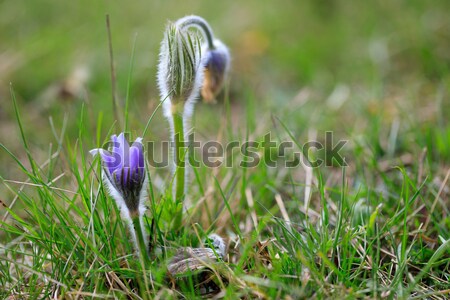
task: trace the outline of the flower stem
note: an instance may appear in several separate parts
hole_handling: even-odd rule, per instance
[[[177,21],[177,24],[182,28],[191,27],[189,26],[194,26],[202,30],[204,36],[207,41],[209,50],[210,49],[215,49],[214,42],[214,35],[212,30],[208,23],[203,18],[196,16],[187,16]]]
[[[174,229],[177,230],[181,227],[183,209],[179,207],[182,203],[184,199],[185,189],[185,176],[186,172],[185,151],[184,129],[183,118],[182,114],[174,106],[173,114],[174,136],[175,148],[174,152],[175,172],[175,182],[174,195],[176,214],[174,224]]]
[[[141,218],[138,213],[134,216],[132,216],[132,222],[135,233],[137,245],[137,249],[139,253],[139,258],[141,261],[141,263],[144,268],[148,267],[150,261],[149,260],[146,244],[143,232],[143,228],[141,226]]]

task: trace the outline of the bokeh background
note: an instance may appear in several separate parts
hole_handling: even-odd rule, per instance
[[[139,135],[159,101],[156,79],[159,45],[167,22],[189,14],[197,14],[209,21],[217,36],[229,46],[233,58],[228,90],[233,130],[244,135],[248,127],[251,136],[260,136],[271,130],[273,115],[282,119],[301,141],[308,139],[312,130],[321,138],[323,131],[333,130],[339,138],[362,142],[349,146],[355,153],[368,151],[367,161],[409,155],[410,164],[426,146],[431,168],[438,171],[449,165],[450,153],[449,103],[450,63],[450,4],[447,0],[425,1],[342,1],[338,0],[302,1],[140,1],[14,1],[0,1],[0,142],[26,163],[25,154],[20,138],[10,93],[11,86],[16,96],[30,147],[36,160],[44,162],[57,146],[57,137],[65,127],[66,132],[64,142],[74,145],[79,137],[79,117],[84,114],[86,130],[96,132],[104,140],[111,131],[120,131],[120,127],[113,122],[108,42],[105,15],[110,15],[119,102],[123,105],[126,94],[133,46],[135,40],[134,62],[129,89],[130,100],[131,132]],[[225,95],[221,95],[216,105],[198,104],[194,124],[198,133],[203,139],[216,138],[223,120]],[[0,151],[0,171],[3,178],[20,180],[25,178],[5,151]],[[167,123],[158,112],[145,139],[158,141],[167,140]],[[101,141],[83,141],[87,150]]]
[[[448,251],[442,246],[450,237],[450,0],[376,0],[370,1],[326,0],[166,1],[160,0],[110,1],[0,0],[0,251],[0,297],[55,297],[61,291],[75,291],[78,298],[117,289],[112,277],[127,283],[124,298],[144,281],[145,274],[131,272],[126,263],[133,252],[125,224],[119,221],[117,208],[99,185],[99,167],[87,152],[102,145],[113,134],[124,130],[113,114],[110,65],[106,14],[110,16],[120,116],[129,96],[129,139],[139,137],[160,102],[156,81],[159,48],[167,22],[191,14],[203,16],[232,53],[232,68],[226,88],[215,104],[197,103],[192,121],[198,142],[261,141],[269,131],[277,142],[293,140],[301,145],[310,140],[324,142],[325,132],[333,131],[335,140],[349,141],[341,151],[349,166],[341,169],[338,163],[320,169],[269,167],[262,163],[254,168],[194,168],[185,203],[193,204],[185,214],[185,235],[170,230],[175,209],[170,196],[170,168],[150,168],[151,184],[146,219],[158,246],[197,246],[202,231],[213,231],[228,239],[232,275],[227,295],[232,299],[237,292],[246,297],[266,297],[317,298],[360,298],[407,297],[409,287],[421,292],[410,296],[435,298],[448,296]],[[169,139],[169,125],[158,110],[143,140],[159,144]],[[161,281],[167,269],[156,258],[155,286],[150,297],[179,296]],[[257,149],[261,162],[275,152]],[[28,146],[22,140],[18,120],[22,124]],[[11,90],[15,96],[20,115],[16,115]],[[325,153],[311,151],[317,158]],[[29,157],[35,160],[31,168]]]

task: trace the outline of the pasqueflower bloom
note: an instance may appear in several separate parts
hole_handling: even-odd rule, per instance
[[[221,41],[216,39],[214,42],[214,46],[215,47],[211,48],[205,44],[202,50],[205,70],[204,71],[204,77],[202,89],[201,94],[205,102],[213,102],[221,90],[229,71],[230,65],[230,55],[228,49]]]
[[[130,217],[143,213],[147,187],[142,138],[137,138],[134,143],[130,146],[125,138],[123,132],[119,136],[113,135],[111,138],[112,145],[109,151],[100,148],[91,150],[90,153],[93,155],[100,155],[102,163],[102,177],[110,193],[117,203],[125,217]]]

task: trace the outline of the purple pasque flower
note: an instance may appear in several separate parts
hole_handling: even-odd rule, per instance
[[[89,151],[93,156],[100,154],[103,168],[102,176],[103,180],[108,187],[110,193],[115,199],[122,211],[127,212],[131,215],[139,214],[143,209],[143,202],[145,201],[147,184],[144,159],[144,153],[143,149],[142,138],[137,138],[130,147],[123,133],[118,136],[114,135],[111,138],[111,144],[110,151],[99,148]]]
[[[221,41],[216,39],[214,42],[214,48],[210,48],[205,44],[202,50],[202,53],[205,53],[203,60],[205,61],[203,63],[205,68],[204,72],[204,76],[201,94],[205,102],[214,102],[216,97],[222,88],[229,71],[230,67],[230,55],[228,49]]]

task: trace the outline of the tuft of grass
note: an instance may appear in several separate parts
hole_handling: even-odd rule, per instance
[[[289,295],[293,297],[325,297],[344,296],[348,298],[409,297],[445,297],[448,292],[448,279],[450,246],[448,237],[449,231],[444,220],[435,220],[423,229],[423,210],[435,210],[436,204],[423,201],[431,196],[440,199],[449,177],[438,187],[434,186],[427,177],[417,186],[415,177],[403,167],[398,167],[380,177],[393,188],[383,191],[372,190],[362,182],[356,185],[351,164],[349,175],[344,167],[340,173],[329,174],[326,167],[315,170],[310,204],[305,211],[298,195],[282,189],[279,183],[261,193],[257,193],[258,171],[250,169],[243,173],[247,180],[227,178],[239,169],[222,169],[214,176],[213,181],[208,180],[211,170],[205,167],[196,170],[199,194],[205,197],[205,188],[213,189],[213,196],[201,203],[195,204],[182,237],[174,235],[167,228],[171,221],[170,212],[171,194],[169,189],[160,194],[151,183],[150,211],[147,215],[147,230],[152,233],[152,247],[163,248],[163,255],[155,255],[147,270],[141,269],[140,263],[133,255],[133,246],[129,241],[127,229],[119,217],[119,212],[113,201],[107,195],[98,177],[100,173],[85,157],[86,142],[99,140],[86,129],[87,112],[83,109],[79,118],[79,139],[72,145],[63,142],[66,132],[54,132],[61,146],[53,153],[51,148],[48,161],[43,164],[37,163],[28,149],[29,141],[12,91],[18,124],[30,164],[27,168],[5,145],[0,145],[29,179],[24,182],[12,181],[1,177],[4,186],[18,198],[13,208],[5,208],[6,214],[1,223],[7,243],[1,246],[3,297],[17,295],[32,299],[59,295],[63,297],[121,298],[125,297],[150,299],[159,295],[170,298],[191,297],[199,293],[194,274],[189,275],[185,284],[178,283],[175,291],[166,275],[166,267],[169,257],[181,246],[197,246],[206,233],[222,224],[228,238],[229,248],[225,265],[211,266],[219,280],[217,284],[226,298],[247,297],[280,298]],[[213,214],[211,228],[203,227],[197,221],[206,208]],[[281,210],[280,203],[271,203],[270,198],[280,196],[289,216],[278,216]],[[292,178],[286,183],[295,189],[303,184],[296,181]],[[67,176],[65,188],[55,186],[58,181]],[[287,137],[294,138],[287,126],[282,123]],[[62,176],[58,174],[62,162],[67,173]],[[214,202],[222,203],[219,207],[209,206]]]

